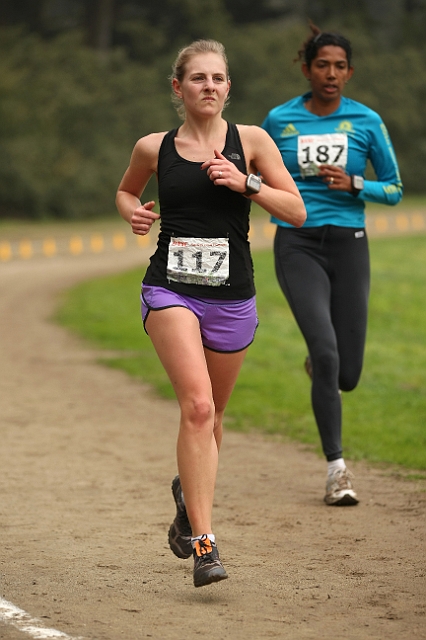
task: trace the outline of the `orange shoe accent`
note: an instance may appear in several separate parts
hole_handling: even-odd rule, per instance
[[[205,538],[204,536],[200,539],[195,541],[194,546],[195,552],[198,557],[201,557],[212,552],[212,544],[210,540],[207,536]]]

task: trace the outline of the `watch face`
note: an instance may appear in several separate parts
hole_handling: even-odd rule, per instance
[[[248,189],[252,190],[254,192],[259,192],[261,184],[261,179],[257,176],[250,174],[247,179],[246,185]]]
[[[362,190],[364,187],[364,178],[361,176],[354,175],[353,178],[353,187],[358,190]]]

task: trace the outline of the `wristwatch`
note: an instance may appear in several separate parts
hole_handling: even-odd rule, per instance
[[[243,195],[247,197],[259,193],[261,186],[262,182],[260,177],[253,174],[248,174],[246,181],[246,190]]]
[[[356,175],[352,175],[351,178],[352,190],[351,192],[354,197],[357,197],[360,191],[363,190],[364,186],[364,179],[362,176]]]

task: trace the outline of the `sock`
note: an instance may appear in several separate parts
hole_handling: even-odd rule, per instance
[[[193,537],[191,537],[191,542],[193,549],[195,545],[195,543],[196,541],[201,539],[204,535],[206,535],[209,540],[213,543],[215,543],[215,535],[211,533],[210,534],[203,534],[199,536]]]
[[[340,469],[344,470],[346,467],[345,463],[343,458],[340,458],[335,460],[327,462],[328,466],[328,474],[329,476],[333,474],[336,470]]]

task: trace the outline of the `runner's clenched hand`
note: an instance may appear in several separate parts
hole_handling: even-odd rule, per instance
[[[225,186],[236,192],[244,193],[246,190],[246,180],[247,176],[238,169],[235,164],[231,162],[221,153],[217,150],[214,150],[215,156],[216,157],[203,163],[200,169],[207,169],[207,174],[216,186]]]
[[[160,215],[156,213],[152,210],[155,205],[155,201],[149,201],[139,207],[133,212],[130,223],[132,228],[133,233],[139,235],[146,235],[150,230],[152,225],[156,220],[160,218]]]

